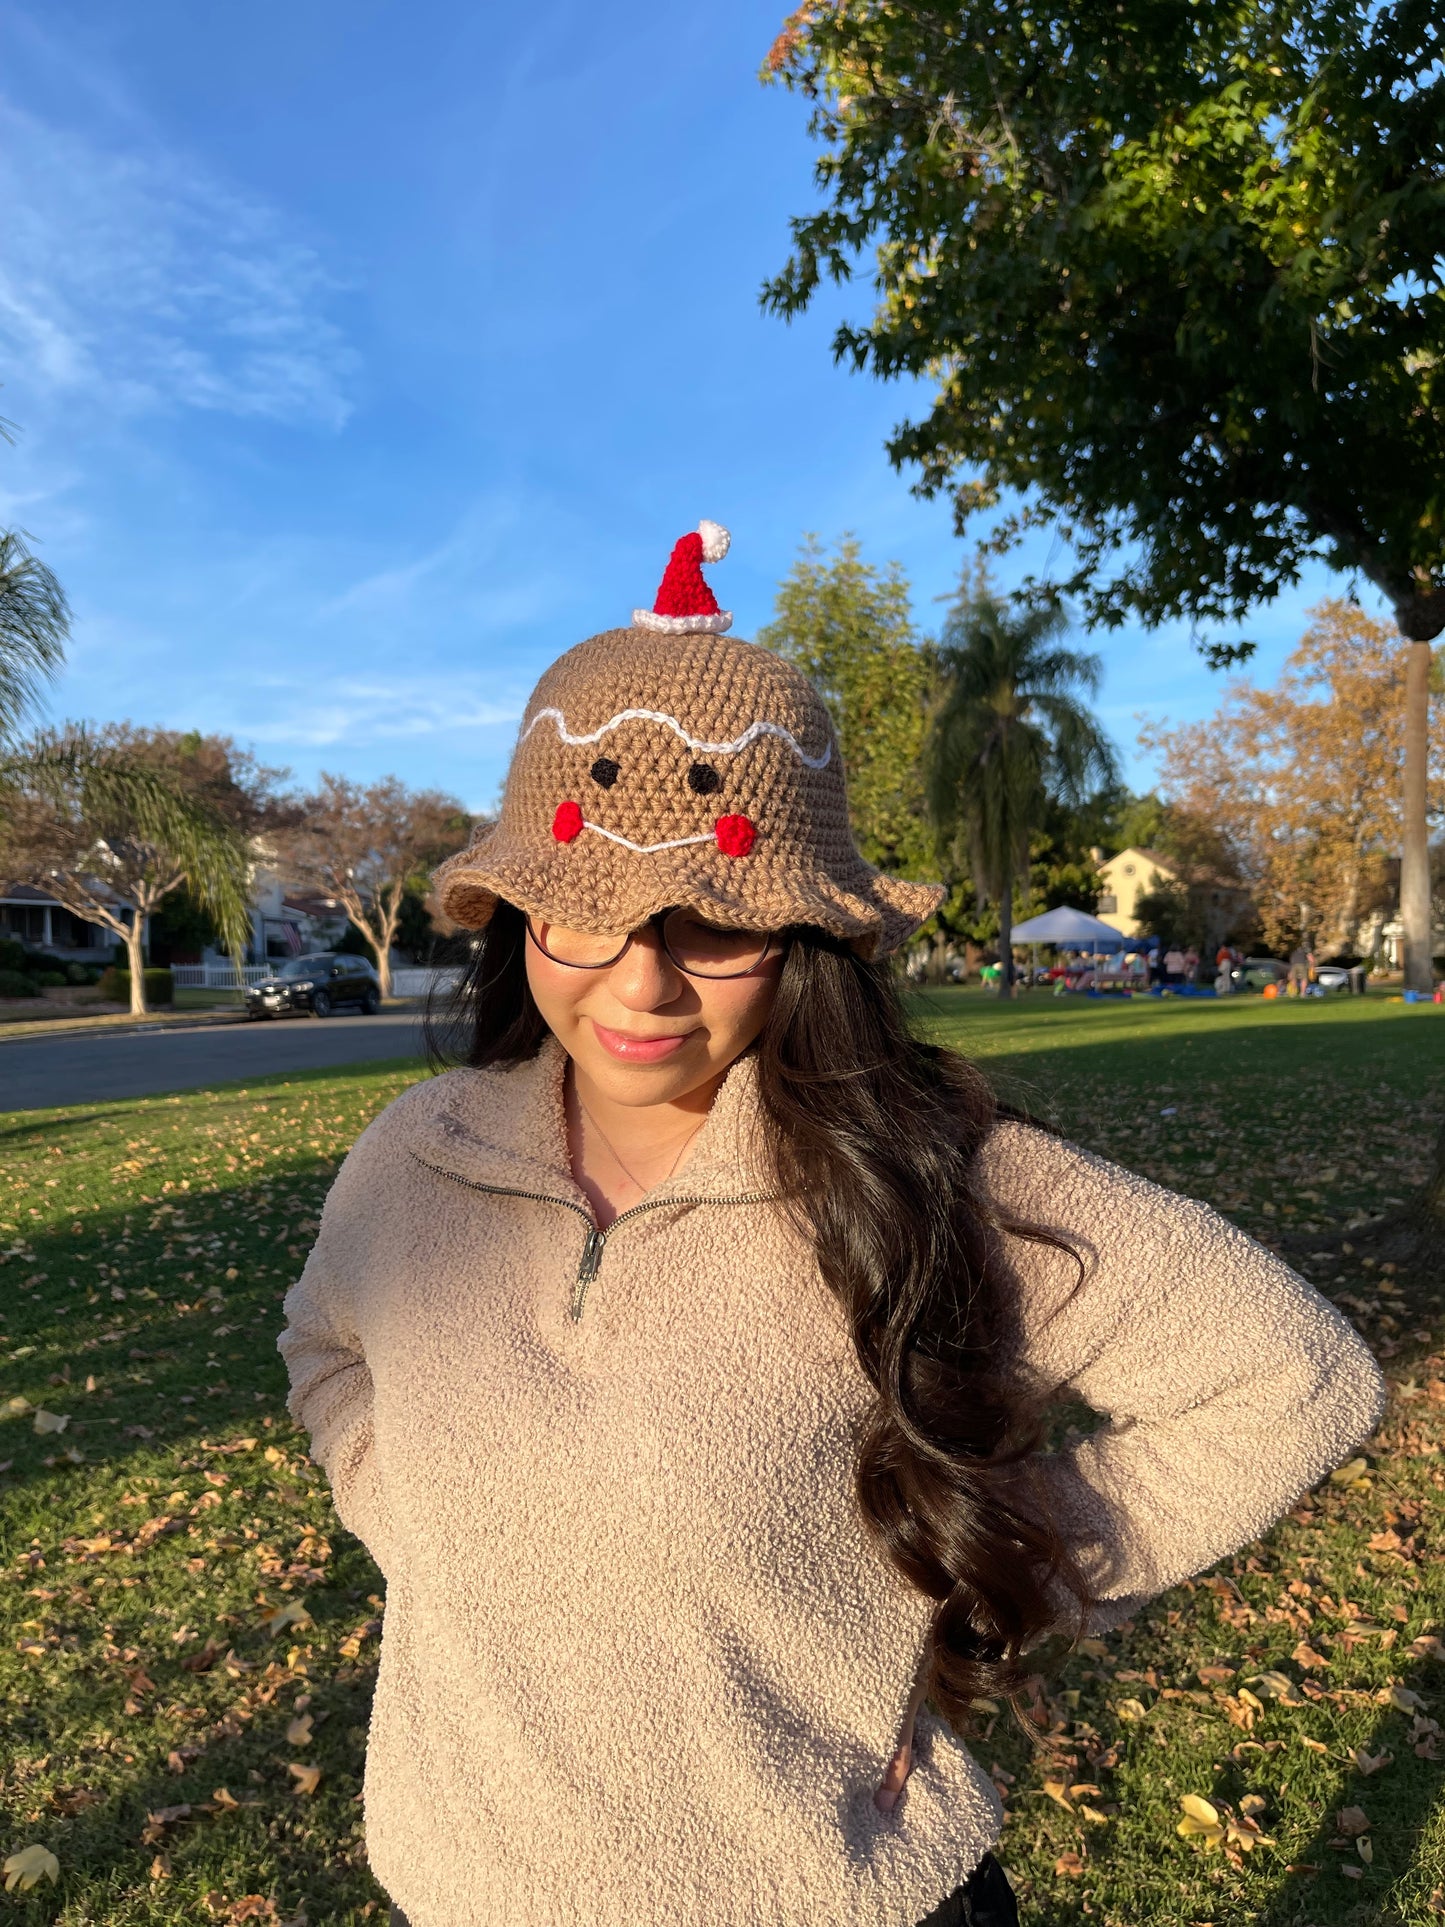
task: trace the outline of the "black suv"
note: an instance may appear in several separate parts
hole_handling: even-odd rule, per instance
[[[381,992],[375,970],[367,959],[352,955],[315,954],[289,959],[278,967],[274,975],[253,986],[245,987],[245,1014],[249,1020],[308,1010],[316,1018],[328,1018],[335,1009],[345,1004],[357,1005],[364,1014],[373,1015],[381,1008]]]

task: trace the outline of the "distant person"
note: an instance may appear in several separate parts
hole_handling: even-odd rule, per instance
[[[1287,995],[1303,996],[1311,979],[1314,963],[1314,958],[1309,948],[1303,942],[1293,949],[1289,958],[1287,988]]]
[[[1171,946],[1164,955],[1164,972],[1165,982],[1170,985],[1177,985],[1183,981],[1185,968],[1185,956],[1176,946]]]
[[[1192,985],[1196,981],[1200,960],[1199,951],[1192,945],[1184,952],[1183,963],[1183,973],[1185,982]]]
[[[1233,994],[1235,988],[1233,974],[1235,963],[1235,954],[1230,945],[1222,943],[1217,951],[1215,960],[1216,968],[1215,988],[1217,996]]]

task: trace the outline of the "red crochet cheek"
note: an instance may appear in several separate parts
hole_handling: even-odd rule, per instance
[[[552,834],[558,842],[569,843],[577,837],[584,826],[581,808],[576,801],[566,800],[558,806],[552,824]]]
[[[753,847],[756,835],[755,826],[749,817],[740,813],[717,818],[715,829],[717,845],[723,855],[736,858],[747,856]]]

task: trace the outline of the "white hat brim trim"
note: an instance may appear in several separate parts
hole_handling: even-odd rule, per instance
[[[644,610],[633,610],[633,626],[668,634],[709,633],[723,634],[730,628],[733,620],[731,612],[719,612],[713,615],[667,616]]]

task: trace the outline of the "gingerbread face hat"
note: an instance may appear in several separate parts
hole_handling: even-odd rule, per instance
[[[485,926],[498,899],[577,929],[622,934],[668,906],[692,906],[718,925],[760,929],[812,924],[849,941],[864,955],[885,954],[906,940],[935,909],[943,889],[884,875],[863,860],[850,833],[842,762],[829,713],[809,679],[771,651],[724,635],[731,623],[702,575],[702,564],[721,560],[730,545],[727,530],[707,520],[675,544],[652,610],[634,610],[631,627],[605,631],[572,648],[546,671],[527,705],[499,817],[437,872],[441,907],[460,926]]]

